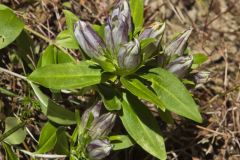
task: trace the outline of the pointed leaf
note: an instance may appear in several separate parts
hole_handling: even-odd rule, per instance
[[[78,17],[70,11],[66,10],[63,10],[63,12],[65,16],[67,27],[70,32],[71,30],[73,34],[74,26],[75,22],[78,21]]]
[[[135,78],[129,78],[121,77],[121,79],[120,80],[124,87],[127,89],[132,93],[140,98],[148,101],[154,104],[158,107],[164,111],[165,109],[165,108],[162,102],[154,92],[149,89],[139,80]]]
[[[134,145],[134,143],[132,139],[127,135],[113,135],[115,136],[110,136],[109,139],[111,143],[111,144],[115,145],[113,146],[113,150],[119,150],[123,149],[128,148]]]
[[[183,84],[182,83],[176,76],[169,72],[163,69],[159,68],[156,68],[149,71],[151,72],[147,74],[142,76],[142,78],[144,78],[149,81],[152,82],[152,87],[164,104],[165,108],[169,110],[185,117],[193,120],[197,122],[202,122],[202,118],[198,110],[198,107]]]
[[[45,153],[49,151],[54,148],[55,145],[57,140],[57,136],[56,135],[57,129],[54,125],[49,122],[47,122],[42,129],[41,132],[39,140],[38,148],[37,153]]]
[[[141,29],[144,21],[143,13],[144,15],[144,1],[142,0],[130,0],[130,5],[131,13],[134,25],[134,34],[138,33]]]
[[[76,124],[75,116],[74,112],[72,112],[69,110],[64,108],[57,104],[53,101],[49,99],[48,101],[48,105],[47,112],[46,114],[49,119],[54,122],[62,125],[69,125]]]
[[[61,64],[54,64],[42,67],[37,69],[33,72],[32,72],[28,78],[30,81],[38,83],[48,88],[55,89],[69,89],[85,87],[97,84],[101,82],[101,70],[96,68],[96,66],[94,69],[93,63],[83,61],[76,64],[71,63]]]
[[[157,122],[151,113],[144,104],[141,103],[136,97],[129,93],[125,94],[124,93],[123,101],[122,103],[123,113],[120,117],[125,128],[131,137],[145,150],[149,153],[156,157],[160,159],[166,159],[166,153],[165,149],[164,140],[160,133]]]
[[[102,98],[104,104],[107,110],[111,111],[114,110],[120,110],[121,108],[121,104],[120,95],[116,88],[109,86],[103,85],[99,85],[98,88],[99,93]]]
[[[79,47],[78,43],[73,34],[73,32],[72,34],[69,30],[65,30],[61,32],[60,32],[56,38],[56,44],[61,46],[65,48],[72,49],[79,49]]]
[[[56,144],[54,148],[54,151],[58,154],[65,155],[69,155],[69,148],[68,139],[65,129],[62,127],[58,129],[57,134],[57,140]]]
[[[43,52],[41,55],[40,59],[37,66],[38,68],[48,65],[53,64],[68,63],[73,62],[73,63],[75,62],[74,58],[70,56],[70,55],[63,52],[59,50],[55,47],[53,45],[49,45]]]

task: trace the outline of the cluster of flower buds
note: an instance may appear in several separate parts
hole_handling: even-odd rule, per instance
[[[85,111],[82,116],[80,125],[83,130],[87,130],[87,134],[90,136],[91,140],[89,144],[87,144],[87,154],[91,159],[95,160],[101,159],[109,155],[112,148],[112,146],[108,140],[101,140],[102,138],[106,138],[111,131],[113,127],[115,122],[116,116],[115,114],[110,112],[103,114],[100,117],[100,112],[102,104],[102,102],[98,102],[96,105],[86,110]],[[90,126],[86,126],[89,120],[91,114],[93,116],[93,120]]]
[[[112,14],[108,17],[106,27],[105,25],[104,31],[105,41],[103,41],[91,27],[90,25],[80,20],[76,23],[74,32],[75,36],[78,41],[80,46],[85,53],[91,58],[99,63],[108,58],[112,66],[116,68],[112,71],[119,71],[118,73],[122,73],[126,74],[130,73],[138,68],[142,63],[142,61],[145,62],[155,55],[159,54],[160,44],[165,28],[165,23],[156,22],[151,25],[147,27],[139,34],[138,38],[129,39],[129,36],[132,32],[133,27],[132,22],[130,8],[129,4],[127,0],[119,0],[112,12]],[[159,58],[160,66],[164,67],[170,71],[175,74],[180,78],[183,78],[188,72],[191,67],[193,61],[193,57],[184,55],[184,52],[187,46],[187,42],[191,34],[193,29],[189,28],[178,36],[165,47],[163,56]],[[142,42],[147,41],[149,40],[149,43],[145,46],[141,48]],[[99,64],[104,68],[103,65]]]
[[[117,4],[113,11],[111,16],[108,19],[107,24],[105,28],[105,42],[98,36],[96,32],[92,29],[90,25],[80,20],[75,25],[75,36],[78,41],[81,48],[86,54],[86,55],[94,60],[101,61],[107,57],[111,57],[110,61],[114,63],[115,61],[117,64],[119,69],[124,70],[131,70],[139,66],[140,62],[141,62],[140,45],[137,39],[129,42],[129,35],[132,31],[132,24],[130,8],[129,4],[127,0],[120,0]],[[106,56],[107,53],[110,52],[110,55]]]
[[[165,49],[164,56],[165,56],[163,60],[168,61],[167,59],[171,59],[171,57],[178,57],[173,60],[174,61],[167,62],[169,63],[165,65],[165,68],[176,75],[177,77],[182,78],[188,76],[190,70],[193,63],[193,56],[191,55],[184,55],[184,50],[185,50],[187,46],[187,42],[193,29],[191,28],[185,31],[178,36],[172,41],[169,44]],[[209,76],[210,72],[206,71],[200,71],[202,72],[193,73],[190,75],[190,79],[191,79],[197,84],[202,84],[206,82],[209,78]]]
[[[100,112],[102,104],[102,102],[98,102],[96,105],[86,110],[85,111],[82,116],[81,121],[81,128],[85,128],[91,113],[93,116],[93,121],[88,129],[89,134],[91,138],[91,139],[95,139],[104,137],[108,135],[111,131],[113,127],[115,122],[116,116],[115,114],[110,112],[103,114],[100,117]]]
[[[113,145],[111,145],[109,141],[106,139],[100,140],[102,139],[96,139],[92,141],[87,145],[87,152],[90,159],[95,160],[100,160],[106,157],[110,154],[110,152],[112,149]]]
[[[118,51],[119,46],[128,42],[128,35],[132,30],[132,24],[130,8],[128,2],[125,0],[120,0],[117,4],[111,15],[108,19],[107,24],[105,28],[105,37],[106,43],[109,48],[113,53],[117,53]]]

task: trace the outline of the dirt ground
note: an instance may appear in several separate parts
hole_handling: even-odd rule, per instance
[[[189,45],[193,53],[203,53],[209,57],[208,61],[201,66],[199,70],[211,71],[210,78],[207,83],[198,86],[192,91],[200,107],[204,120],[203,124],[197,124],[190,121],[178,118],[174,124],[164,126],[163,134],[166,139],[166,143],[168,159],[175,160],[186,160],[190,159],[197,160],[240,160],[240,0],[145,0],[145,24],[148,25],[155,21],[165,21],[167,25],[164,41],[167,42],[178,33],[191,26],[195,29],[189,41]],[[33,29],[51,39],[55,38],[57,34],[65,28],[65,19],[62,10],[69,9],[82,19],[94,23],[104,23],[105,20],[113,4],[113,0],[69,0],[71,1],[49,0],[34,1],[28,0],[0,0],[0,3],[5,4],[15,10],[18,15]],[[13,113],[18,114],[18,112],[25,113],[27,117],[44,121],[45,118],[38,114],[37,108],[32,107],[35,103],[26,98],[28,87],[25,83],[20,80],[6,74],[1,73],[0,80],[0,87],[10,90],[20,96],[12,98],[0,95],[1,110],[0,119]],[[22,67],[15,60],[14,54],[8,48],[1,51],[0,66],[23,75]],[[48,44],[34,36],[35,52],[38,55]],[[79,54],[73,50],[71,54],[79,58]],[[32,142],[26,142],[24,146],[26,148]],[[34,128],[34,124],[28,126]],[[15,48],[14,44],[10,47]],[[146,157],[145,160],[152,158]]]

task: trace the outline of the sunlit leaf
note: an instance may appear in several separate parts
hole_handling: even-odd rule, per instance
[[[113,150],[119,150],[123,149],[128,148],[134,145],[134,142],[129,136],[125,135],[112,135],[114,136],[110,136],[109,139],[111,143],[112,144],[114,145]]]
[[[122,105],[123,113],[120,117],[125,128],[131,137],[145,150],[149,153],[156,157],[160,159],[166,159],[166,153],[165,149],[164,140],[160,133],[160,131],[157,122],[151,113],[144,104],[139,101],[136,97],[131,94],[124,94]]]
[[[57,140],[57,134],[56,136],[57,131],[57,127],[56,127],[52,124],[49,122],[47,122],[42,129],[41,132],[39,140],[38,148],[37,153],[45,153],[49,151],[54,148],[55,145]]]
[[[156,69],[151,69],[148,74],[142,76],[142,78],[144,78],[152,83],[152,87],[157,94],[158,96],[161,100],[166,108],[167,109],[185,117],[193,120],[197,122],[202,122],[202,118],[199,112],[198,107],[189,93],[185,87],[182,83],[176,76],[169,72],[163,69],[159,68],[154,68]]]
[[[85,87],[97,84],[101,82],[101,70],[97,68],[90,63],[85,61],[82,61],[76,64],[71,63],[61,64],[55,64],[49,65],[39,68],[32,72],[28,78],[29,80],[40,84],[48,88],[55,89],[69,89]]]
[[[61,32],[60,32],[56,38],[56,44],[69,49],[79,49],[79,47],[78,43],[75,38],[73,34],[73,32],[72,34],[69,30],[65,30]]]
[[[134,34],[140,31],[142,27],[144,20],[143,14],[144,12],[144,1],[142,0],[130,0],[130,3],[131,13],[134,25],[135,31],[134,29]]]
[[[125,87],[132,93],[140,98],[148,101],[151,102],[164,111],[165,109],[165,108],[160,98],[152,91],[145,85],[139,80],[135,78],[128,78],[122,77],[120,80],[124,87]]]

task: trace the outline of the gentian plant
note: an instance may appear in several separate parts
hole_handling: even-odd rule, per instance
[[[148,108],[148,104],[153,104],[158,112],[158,117],[163,121],[170,124],[173,120],[171,112],[187,118],[199,123],[203,122],[199,109],[191,95],[184,84],[193,85],[197,83],[203,83],[207,78],[210,73],[193,71],[203,62],[204,57],[200,54],[192,55],[190,50],[187,47],[187,42],[192,32],[192,27],[175,37],[169,44],[163,44],[162,39],[166,28],[166,24],[162,22],[156,22],[143,28],[143,2],[140,0],[118,0],[112,12],[103,25],[94,25],[78,19],[74,14],[66,10],[64,12],[68,29],[60,33],[53,45],[51,45],[43,52],[35,70],[27,77],[27,81],[32,87],[41,104],[42,112],[47,116],[49,121],[44,125],[40,137],[36,153],[40,154],[52,151],[60,155],[66,155],[72,160],[84,159],[88,160],[100,160],[105,158],[115,151],[131,147],[136,144],[153,156],[159,159],[167,159],[164,141],[156,118]],[[72,95],[83,95],[90,92],[94,98],[93,101],[81,115],[77,106],[74,112],[60,105],[57,101],[50,98],[42,92],[39,85],[49,89],[53,95],[61,93]],[[61,48],[74,49],[78,49],[82,54],[82,60],[77,61]],[[116,124],[121,125],[125,128],[124,132],[118,130],[111,132]],[[74,130],[71,137],[66,130],[66,126],[73,126]],[[121,121],[121,124],[115,122],[118,117]]]

